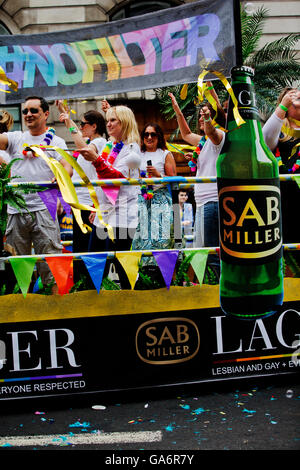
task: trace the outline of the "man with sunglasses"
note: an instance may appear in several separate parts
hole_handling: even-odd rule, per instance
[[[54,175],[45,161],[24,148],[24,144],[50,145],[65,149],[66,145],[65,141],[53,133],[49,136],[47,121],[49,114],[49,105],[44,98],[36,96],[26,98],[22,112],[27,131],[6,132],[0,135],[0,149],[6,151],[10,160],[20,159],[12,164],[11,175],[18,177],[17,181],[26,182],[53,181]],[[57,219],[54,221],[39,195],[35,193],[24,195],[28,211],[19,212],[15,207],[8,206],[8,219],[6,233],[6,242],[13,247],[18,255],[31,255],[32,245],[36,254],[54,254],[62,252],[59,225]],[[43,285],[53,284],[53,276],[46,262],[38,263],[38,269]],[[48,157],[56,158],[62,164],[71,176],[73,171],[71,166],[56,152],[51,150],[44,150]],[[57,287],[55,283],[52,289],[52,293],[57,293]]]

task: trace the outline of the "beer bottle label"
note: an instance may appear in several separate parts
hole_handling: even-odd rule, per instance
[[[222,260],[234,264],[261,264],[281,258],[282,237],[281,226],[280,189],[278,179],[256,179],[244,180],[221,178],[217,178],[219,201],[220,252]]]
[[[239,113],[243,119],[247,120],[249,119],[254,120],[258,120],[260,119],[255,96],[254,89],[253,85],[246,83],[234,83],[234,93],[238,102],[238,109]],[[231,105],[228,110],[228,121],[233,121],[234,119],[233,111],[233,107]]]

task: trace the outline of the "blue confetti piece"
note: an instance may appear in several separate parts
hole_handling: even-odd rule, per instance
[[[165,429],[167,430],[165,431],[172,432],[174,428],[172,424],[169,424]]]
[[[73,424],[70,424],[69,427],[81,427],[86,428],[90,426],[90,423],[84,422],[82,423],[78,421]]]
[[[206,409],[200,408],[199,408],[195,410],[194,409],[193,413],[198,415],[206,411],[204,410]]]
[[[181,405],[178,405],[184,409],[190,409],[190,406],[188,405],[179,404]]]

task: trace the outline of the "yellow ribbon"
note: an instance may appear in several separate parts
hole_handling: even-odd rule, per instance
[[[300,127],[300,121],[290,117],[288,117],[288,121],[289,120],[293,122],[299,127]]]
[[[185,100],[187,96],[188,84],[184,84],[181,89],[180,94],[180,98],[183,100]]]
[[[166,145],[167,145],[167,149],[171,151],[175,149],[176,150],[180,153],[186,153],[182,151],[184,150],[183,149],[191,150],[195,150],[196,147],[185,144],[171,144],[167,142]]]
[[[209,101],[217,115],[217,109],[218,109],[216,100],[213,97],[208,89],[207,84],[203,81],[205,76],[209,73],[212,73],[217,76],[225,87],[227,91],[231,98],[234,105],[233,112],[234,118],[236,122],[238,127],[245,123],[240,114],[238,110],[238,102],[235,96],[232,88],[230,84],[226,78],[221,72],[209,70],[204,69],[200,75],[199,75],[197,84],[198,90],[198,98],[200,102],[204,100],[204,95],[208,101]],[[212,122],[215,126],[217,124],[215,120],[212,120]],[[229,132],[220,126],[219,128],[226,132]]]
[[[54,174],[63,198],[72,208],[75,218],[83,233],[87,233],[87,231],[91,231],[91,228],[87,225],[83,223],[81,216],[81,210],[89,210],[97,213],[100,223],[104,225],[107,229],[109,237],[114,241],[113,231],[112,227],[104,222],[103,219],[95,189],[76,160],[63,150],[55,146],[43,146],[43,148],[52,148],[60,154],[77,172],[87,187],[90,195],[95,207],[93,207],[79,203],[75,188],[70,176],[66,170],[56,159],[48,157],[38,145],[31,145],[30,148],[46,162]]]
[[[300,142],[296,144],[292,149],[290,158],[293,157],[296,152],[297,152],[298,148],[299,146],[300,148]]]
[[[281,131],[282,129],[282,132],[288,135],[297,139],[298,138],[300,138],[300,130],[294,129],[287,126],[283,125]]]
[[[0,65],[0,83],[1,83],[10,87],[13,91],[17,91],[18,89],[18,83],[8,78],[5,73],[3,68]],[[7,93],[11,93],[10,92],[9,90],[0,89],[0,91]]]

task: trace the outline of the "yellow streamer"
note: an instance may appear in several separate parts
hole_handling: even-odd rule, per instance
[[[44,146],[43,148],[52,148],[60,154],[77,172],[87,186],[92,200],[95,207],[87,205],[80,204],[72,181],[70,176],[63,166],[56,160],[48,157],[38,145],[33,145],[29,148],[32,148],[34,152],[44,159],[54,174],[63,197],[63,198],[71,207],[77,222],[84,234],[91,230],[89,226],[83,223],[81,216],[81,210],[89,210],[97,213],[99,220],[107,229],[109,237],[114,241],[113,231],[112,227],[105,223],[103,220],[99,205],[98,199],[94,188],[90,181],[76,160],[63,150],[57,147]]]
[[[5,73],[3,68],[0,65],[0,83],[1,83],[10,87],[14,91],[16,92],[18,89],[18,83],[8,78]],[[0,91],[7,93],[11,93],[10,92],[9,90],[0,89]]]
[[[290,117],[288,117],[289,120],[293,122],[300,128],[300,121]]]
[[[207,85],[203,82],[204,78],[208,73],[212,73],[217,76],[225,87],[230,96],[232,100],[234,105],[233,112],[234,117],[238,127],[245,123],[240,114],[238,110],[238,103],[236,98],[233,92],[233,90],[230,84],[226,78],[221,72],[208,70],[204,69],[200,75],[199,75],[197,84],[198,90],[198,98],[200,102],[204,100],[204,95],[210,103],[215,111],[217,116],[217,105],[216,101],[213,97],[209,91]],[[217,124],[214,119],[212,124],[216,125]],[[228,132],[228,131],[220,126],[223,131]]]
[[[180,153],[186,153],[182,151],[184,150],[182,149],[190,150],[194,151],[196,147],[190,145],[182,144],[171,144],[167,142],[166,145],[167,145],[167,149],[171,151],[177,150]]]
[[[283,125],[281,130],[282,130],[283,133],[288,135],[289,136],[296,138],[294,139],[300,138],[300,130],[294,129],[287,126]]]
[[[70,113],[76,114],[76,111],[72,109],[70,109],[68,104],[67,99],[63,99],[65,100],[62,100],[62,103],[67,112],[72,112]]]
[[[83,170],[75,159],[63,150],[57,147],[53,147],[75,170],[79,175],[87,186],[89,193],[94,205],[90,210],[96,211],[98,217],[101,224],[106,227],[109,236],[111,240],[114,240],[113,230],[111,226],[105,223],[103,219],[99,204],[95,189],[86,175]]]
[[[180,98],[183,100],[185,100],[187,96],[188,84],[184,84],[181,89],[180,94]]]

